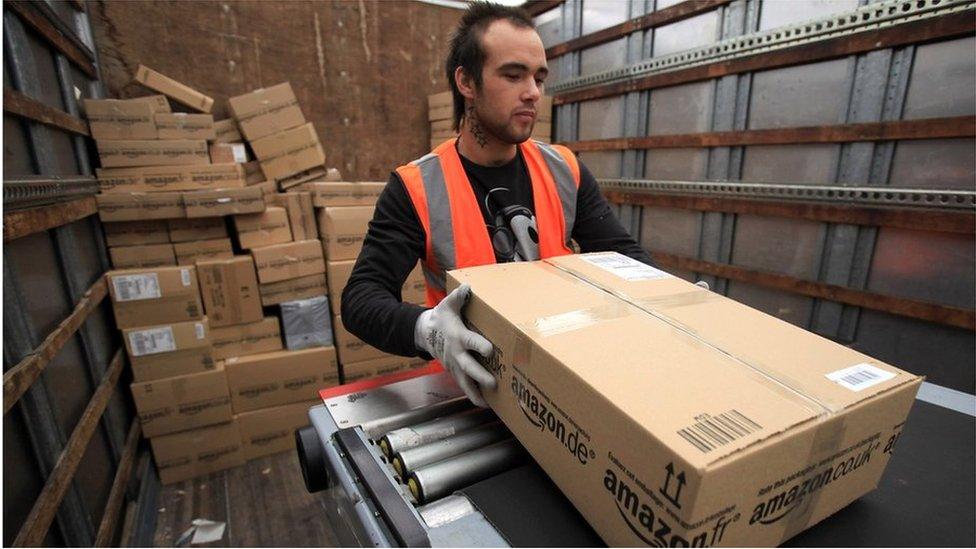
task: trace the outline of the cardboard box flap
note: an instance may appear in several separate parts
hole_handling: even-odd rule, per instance
[[[547,262],[640,308],[648,314],[694,335],[699,341],[733,357],[743,366],[815,403],[828,412],[839,411],[897,385],[912,381],[915,376],[850,348],[840,345],[743,304],[616,253],[597,253],[551,258]]]
[[[449,273],[454,280],[471,284],[475,298],[517,327],[514,367],[518,367],[518,355],[540,352],[563,365],[611,406],[667,447],[671,448],[693,468],[700,470],[719,459],[818,416],[823,410],[817,405],[744,366],[731,357],[596,286],[543,262],[475,267]],[[511,291],[512,279],[520,280],[520,291]],[[509,276],[498,276],[498,270],[515,271]],[[527,293],[539,299],[525,300]]]

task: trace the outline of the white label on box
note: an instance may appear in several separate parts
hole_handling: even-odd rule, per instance
[[[204,327],[202,323],[195,323],[195,329],[196,337],[199,341],[200,340],[204,339],[205,335],[205,331]]]
[[[137,300],[154,299],[161,297],[161,293],[157,273],[151,273],[149,274],[121,275],[112,277],[112,281],[116,296],[116,301],[120,302]]]
[[[884,382],[895,377],[895,374],[886,371],[866,363],[862,363],[824,375],[830,380],[852,391],[858,392],[873,386]]]
[[[235,163],[247,163],[246,151],[243,144],[236,144],[232,146],[233,159]]]
[[[602,255],[587,255],[579,256],[584,260],[594,265],[612,273],[619,277],[629,281],[642,280],[652,280],[672,277],[672,275],[629,257],[615,253]]]
[[[183,268],[185,269],[181,269],[181,281],[184,286],[190,286],[191,282],[190,274],[189,269]]]
[[[171,326],[147,329],[143,330],[135,331],[129,333],[129,341],[132,354],[136,357],[151,354],[170,352],[176,350],[174,334]]]

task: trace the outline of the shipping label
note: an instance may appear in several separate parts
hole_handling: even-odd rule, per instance
[[[153,354],[175,351],[176,347],[174,334],[171,326],[134,331],[128,334],[131,352],[135,357]]]
[[[150,273],[148,274],[118,275],[112,278],[113,287],[115,291],[115,299],[119,302],[152,299],[157,299],[161,297],[161,291],[157,273]]]
[[[582,259],[615,275],[628,281],[661,279],[671,277],[672,275],[629,257],[614,253],[615,254],[597,255],[586,255],[580,256]]]

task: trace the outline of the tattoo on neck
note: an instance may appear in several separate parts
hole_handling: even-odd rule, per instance
[[[466,111],[466,123],[476,141],[482,148],[486,147],[488,141],[484,129],[481,125],[476,115],[474,105],[468,105]]]

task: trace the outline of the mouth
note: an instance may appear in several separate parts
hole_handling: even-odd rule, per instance
[[[536,117],[536,113],[532,111],[521,111],[515,113],[514,117],[519,120],[525,122],[530,122],[534,121]]]

